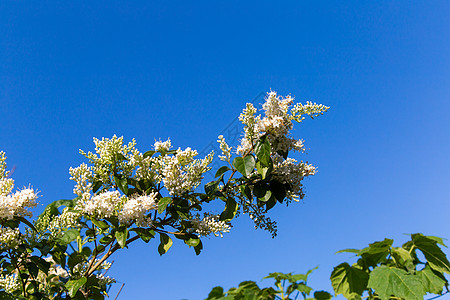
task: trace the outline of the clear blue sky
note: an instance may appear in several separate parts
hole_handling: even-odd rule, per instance
[[[137,139],[139,150],[148,149],[155,139],[170,137],[175,146],[203,149],[238,115],[245,104],[260,93],[272,89],[282,94],[290,93],[299,101],[313,100],[332,107],[326,115],[297,127],[296,134],[305,139],[309,152],[301,158],[318,165],[319,173],[305,182],[307,195],[303,204],[275,208],[270,216],[279,221],[279,236],[273,240],[267,232],[255,230],[247,218],[238,218],[232,231],[223,238],[204,240],[204,252],[198,257],[183,244],[177,243],[166,256],[159,257],[155,243],[133,245],[129,250],[117,254],[110,274],[126,284],[119,299],[202,299],[216,283],[228,287],[243,280],[258,280],[272,271],[301,272],[320,264],[310,281],[315,288],[331,290],[328,279],[333,266],[349,258],[346,254],[334,255],[339,249],[364,247],[367,243],[388,237],[404,242],[403,233],[421,232],[450,238],[449,198],[450,160],[450,1],[198,1],[5,1],[0,2],[0,149],[6,151],[18,186],[31,184],[41,191],[43,206],[57,199],[73,197],[68,168],[84,161],[77,149],[93,150],[92,137],[110,137],[114,134]],[[112,290],[113,298],[120,286],[120,282]]]

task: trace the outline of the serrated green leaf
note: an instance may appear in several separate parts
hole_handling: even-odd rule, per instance
[[[446,280],[439,276],[431,269],[429,265],[425,265],[427,266],[422,270],[415,273],[420,278],[425,289],[425,292],[427,292],[435,294],[440,294],[443,290],[444,285],[446,284]]]
[[[375,291],[382,300],[386,300],[393,296],[410,300],[423,300],[423,297],[426,293],[419,277],[408,273],[401,269],[384,266],[378,266],[370,273],[370,277],[368,283],[368,287],[374,289]]]
[[[80,279],[74,280],[69,280],[65,285],[65,286],[69,292],[69,296],[72,297],[74,297],[78,290],[86,283],[87,279],[86,277],[81,277]]]
[[[255,160],[253,156],[249,155],[245,157],[236,157],[233,161],[233,165],[236,169],[238,171],[243,175],[247,177],[252,173],[255,167]]]
[[[447,258],[445,254],[439,247],[436,240],[425,236],[421,234],[413,234],[412,239],[414,246],[418,248],[424,255],[428,262],[431,268],[439,272],[446,273],[450,273],[450,263]]]
[[[348,298],[355,298],[355,296],[361,297],[365,289],[366,289],[369,276],[367,273],[359,269],[352,267],[347,263],[343,263],[334,268],[330,278],[332,285],[336,295],[343,294],[344,297]]]
[[[162,233],[160,233],[160,244],[158,248],[158,251],[160,255],[166,254],[168,250],[169,250],[173,243],[172,239],[166,234]]]
[[[170,197],[165,197],[158,200],[158,214],[161,214],[167,207],[172,201],[172,198]]]

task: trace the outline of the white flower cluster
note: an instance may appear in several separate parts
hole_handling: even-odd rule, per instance
[[[89,193],[83,194],[82,198],[77,202],[76,209],[80,210],[84,214],[100,219],[109,217],[115,214],[116,210],[120,209],[120,208],[127,198],[125,196],[121,197],[120,193],[117,191],[107,191],[92,197]]]
[[[200,184],[203,177],[203,174],[211,169],[209,166],[213,159],[213,152],[203,159],[194,159],[195,156],[198,155],[197,151],[188,147],[184,150],[178,149],[176,154],[172,156],[164,156],[155,164],[155,168],[159,169],[159,172],[162,176],[162,180],[166,189],[167,189],[172,196],[179,196],[186,192],[192,191]]]
[[[52,256],[48,256],[50,257],[46,257],[43,259],[50,263],[50,267],[47,275],[54,275],[65,278],[69,277],[69,273],[63,268],[56,264],[57,263],[53,260]]]
[[[224,221],[219,221],[219,215],[215,215],[205,214],[204,218],[200,220],[199,218],[191,220],[191,222],[196,233],[201,236],[207,236],[211,234],[218,236],[223,237],[223,233],[230,232],[230,226]]]
[[[308,101],[307,101],[306,105],[302,105],[301,103],[296,104],[291,110],[292,118],[298,122],[300,122],[304,120],[303,114],[304,115],[308,115],[312,118],[321,115],[329,109],[329,107],[319,104]]]
[[[252,104],[247,103],[246,107],[241,114],[239,118],[245,126],[244,129],[244,137],[241,141],[241,145],[237,149],[237,153],[242,155],[249,151],[257,138],[266,134],[272,146],[272,152],[282,151],[285,152],[292,150],[299,151],[304,151],[303,141],[294,139],[289,137],[289,132],[293,127],[292,121],[293,117],[289,112],[289,108],[293,103],[293,98],[290,96],[284,97],[278,96],[276,92],[271,91],[267,94],[263,108],[265,114],[263,118],[261,115],[255,116],[257,111]]]
[[[81,216],[81,214],[77,212],[72,211],[67,207],[65,208],[64,208],[61,214],[56,216],[50,221],[47,229],[54,234],[59,232],[64,229],[72,228],[76,228],[80,226],[79,220]]]
[[[18,277],[14,274],[8,275],[0,274],[0,289],[2,289],[7,293],[12,293],[20,288],[20,283]]]
[[[76,195],[81,196],[85,193],[89,193],[92,189],[92,177],[93,179],[91,167],[89,167],[84,163],[82,163],[79,167],[73,168],[71,167],[69,170],[70,176],[71,174],[70,180],[74,180],[76,183],[75,187],[73,191]]]
[[[170,139],[166,140],[168,141],[163,142],[159,141],[155,141],[154,146],[154,147],[156,151],[165,152],[169,151],[172,146],[171,143]]]
[[[77,275],[75,276],[83,275],[87,272],[90,262],[84,262],[76,265],[74,267],[72,271],[72,275]],[[100,273],[95,274],[101,285],[106,285],[111,284],[116,282],[116,280],[115,279]],[[111,267],[112,263],[105,261],[97,268],[97,271],[106,271]],[[100,260],[96,259],[95,260],[92,265],[94,265]]]
[[[8,177],[9,173],[6,169],[6,158],[5,154],[2,150],[0,153],[0,219],[5,219],[9,220],[16,216],[32,216],[31,212],[26,209],[37,205],[36,201],[37,195],[33,189],[29,188],[25,188],[21,190],[17,191],[13,194],[12,193],[14,186],[14,180]]]
[[[290,188],[287,195],[287,198],[295,200],[297,194],[301,199],[303,194],[301,181],[302,181],[304,177],[316,174],[316,169],[313,165],[302,162],[298,163],[295,159],[289,158],[284,160],[277,154],[275,155],[273,175],[275,179],[284,184],[288,184]]]
[[[0,228],[0,250],[1,248],[5,248],[12,249],[17,248],[18,245],[22,243],[23,239],[20,232],[18,228],[14,229],[3,227],[4,228]]]
[[[102,181],[107,184],[111,184],[111,167],[114,166],[116,170],[126,176],[131,176],[135,166],[132,161],[130,161],[136,151],[135,147],[136,143],[134,139],[126,145],[123,144],[123,137],[117,137],[115,134],[111,139],[105,138],[101,140],[94,138],[95,148],[96,154],[89,152],[87,154],[82,150],[79,152],[83,155],[94,165],[91,171]]]
[[[157,193],[153,193],[149,195],[139,196],[132,197],[125,202],[122,210],[119,214],[119,221],[124,224],[128,224],[134,220],[138,226],[144,227],[148,227],[151,223],[151,219],[145,216],[152,210],[157,209],[157,205],[155,200]]]
[[[225,161],[231,163],[230,161],[231,159],[232,153],[232,147],[231,147],[227,144],[223,135],[219,135],[218,138],[217,142],[220,144],[220,148],[223,154],[218,157],[223,161]]]

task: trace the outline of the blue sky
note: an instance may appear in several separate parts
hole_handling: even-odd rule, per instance
[[[118,299],[201,299],[217,284],[229,287],[243,280],[258,280],[273,271],[303,272],[320,264],[310,279],[313,288],[331,290],[328,278],[332,268],[350,257],[335,252],[344,248],[361,248],[370,242],[390,237],[400,242],[406,241],[403,233],[419,232],[450,238],[449,198],[450,161],[448,157],[450,142],[450,3],[446,1],[219,1],[124,2],[120,1],[1,1],[0,9],[0,148],[7,153],[9,167],[16,167],[14,174],[17,186],[31,184],[42,192],[38,212],[51,201],[73,197],[68,168],[84,161],[77,149],[93,150],[92,138],[119,135],[128,140],[136,138],[139,149],[147,151],[156,139],[170,137],[174,146],[204,149],[238,115],[245,104],[261,93],[272,89],[283,95],[290,94],[300,101],[312,100],[332,107],[326,115],[297,126],[296,135],[306,140],[307,154],[297,157],[317,165],[319,173],[305,182],[307,196],[302,204],[275,208],[270,215],[278,221],[279,236],[273,240],[267,232],[255,230],[247,218],[238,218],[231,233],[222,238],[205,240],[203,253],[198,257],[183,244],[176,243],[166,256],[159,257],[156,243],[134,245],[116,256],[110,274],[120,282],[110,291],[114,298],[122,282],[126,283]]]

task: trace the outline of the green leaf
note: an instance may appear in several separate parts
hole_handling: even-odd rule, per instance
[[[204,299],[207,300],[213,300],[220,299],[220,298],[225,296],[224,293],[224,289],[221,287],[219,286],[215,286],[208,295],[208,298]]]
[[[58,242],[63,243],[61,244],[66,245],[75,240],[80,234],[79,230],[73,228],[66,231],[65,231],[62,237],[58,239]]]
[[[415,246],[423,253],[429,264],[431,268],[439,272],[446,273],[450,273],[450,263],[447,258],[445,254],[439,247],[436,240],[425,236],[421,234],[412,234],[412,240]]]
[[[109,226],[106,222],[105,222],[94,218],[90,219],[92,223],[103,230],[105,230],[109,228]]]
[[[194,248],[196,255],[199,255],[200,254],[202,249],[203,249],[203,246],[201,240],[199,240],[199,244],[196,246]]]
[[[189,239],[185,240],[185,242],[187,245],[195,247],[196,246],[200,243],[200,239],[196,236],[192,236],[194,237],[190,237]]]
[[[148,157],[152,157],[156,152],[155,150],[150,150],[146,152],[143,154],[144,159],[145,158]]]
[[[236,157],[233,161],[233,165],[240,173],[246,177],[248,177],[253,171],[255,167],[255,160],[253,156],[249,155],[245,157]]]
[[[170,237],[166,234],[162,233],[160,233],[160,244],[158,248],[158,251],[160,255],[166,254],[168,250],[169,250],[173,243],[173,242]]]
[[[285,186],[281,183],[275,180],[273,180],[269,182],[270,189],[272,192],[272,193],[279,202],[282,203],[286,196],[286,190]]]
[[[250,200],[252,200],[252,194],[251,189],[247,186],[249,185],[241,185],[240,188],[241,194],[245,196]]]
[[[223,167],[220,167],[217,171],[215,175],[215,179],[216,178],[220,176],[226,172],[230,170],[230,168],[226,166],[221,166]]]
[[[269,167],[271,166],[271,156],[270,158],[271,150],[271,146],[266,136],[262,136],[257,142],[255,148],[255,153],[258,159],[264,166]]]
[[[261,175],[263,180],[267,178],[267,176],[271,173],[273,168],[272,165],[268,166],[268,167],[262,164],[261,161],[257,161],[256,163],[257,173]]]
[[[258,184],[260,185],[255,185],[253,191],[254,195],[261,201],[265,202],[269,200],[272,195],[272,193],[270,190],[269,186],[265,184]]]
[[[80,279],[76,280],[69,280],[65,285],[65,286],[69,292],[69,296],[72,297],[74,297],[78,290],[86,283],[87,279],[86,277],[81,277]]]
[[[126,242],[128,237],[128,229],[125,227],[119,230],[115,231],[115,237],[120,247],[123,248],[126,246]]]
[[[160,214],[165,211],[165,210],[170,203],[172,202],[172,198],[170,197],[165,197],[158,200],[158,214]]]
[[[378,266],[370,274],[370,278],[368,283],[368,287],[374,289],[375,291],[382,300],[386,300],[393,296],[410,300],[423,300],[423,298],[426,293],[421,280],[418,276],[412,275],[401,269],[384,266]]]
[[[23,217],[17,216],[14,217],[14,218],[24,223],[28,226],[33,230],[36,232],[37,232],[37,231],[33,224],[29,221]]]
[[[427,266],[422,270],[415,273],[420,278],[425,289],[425,292],[427,292],[435,294],[441,294],[443,290],[444,285],[446,284],[446,280],[439,276],[431,269],[429,265],[425,265]]]
[[[137,233],[142,240],[146,243],[147,243],[153,238],[155,234],[154,231],[148,228],[134,228],[129,231],[133,231]]]
[[[344,249],[336,252],[336,254],[341,253],[352,253],[359,254],[360,250],[359,249],[347,248],[349,249]]]
[[[102,181],[98,181],[94,180],[92,189],[93,193],[96,193],[100,188],[103,184]]]
[[[115,182],[118,188],[126,195],[128,195],[128,183],[126,177],[119,177],[118,175],[114,175]]]
[[[221,221],[228,221],[233,219],[238,209],[238,205],[234,198],[230,197],[231,198],[228,198],[226,203],[225,210],[221,213],[220,218]]]
[[[336,295],[343,294],[343,296],[349,299],[351,298],[355,298],[355,296],[361,297],[365,289],[366,289],[369,276],[367,273],[359,269],[352,267],[347,263],[343,263],[334,268],[330,278],[332,285]]]
[[[317,291],[315,292],[314,293],[314,298],[318,300],[328,300],[332,298],[332,295],[329,293],[325,291]]]

